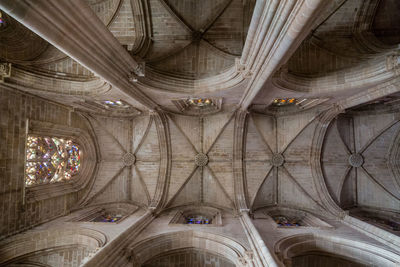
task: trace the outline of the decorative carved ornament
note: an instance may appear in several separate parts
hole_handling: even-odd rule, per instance
[[[200,153],[195,156],[195,164],[198,166],[202,167],[207,165],[208,161],[208,157],[207,155],[203,153]]]
[[[274,167],[278,167],[283,165],[285,160],[282,154],[277,153],[272,156],[271,163]]]
[[[11,75],[11,63],[8,63],[0,62],[0,82],[4,82],[4,78],[10,77]]]
[[[128,80],[131,82],[136,82],[138,81],[138,77],[144,77],[145,75],[145,63],[143,62],[139,63],[138,64],[138,65],[132,70],[128,76]]]
[[[125,154],[122,159],[125,166],[130,166],[134,164],[136,160],[136,159],[135,155],[129,152]]]
[[[387,56],[386,63],[387,69],[389,70],[393,70],[397,76],[398,75],[400,74],[400,55],[398,54],[395,54]]]
[[[351,155],[350,154],[349,161],[348,159],[350,165],[353,167],[361,167],[363,165],[364,161],[363,157],[360,154],[356,153]]]
[[[239,73],[242,77],[244,79],[246,79],[251,77],[252,76],[252,72],[248,69],[246,65],[241,63],[240,60],[240,58],[236,58],[235,61],[235,68],[238,74]]]

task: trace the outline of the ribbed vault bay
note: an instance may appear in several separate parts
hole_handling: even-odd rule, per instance
[[[148,4],[148,10],[144,9],[145,15],[142,19],[148,18],[151,28],[149,32],[151,43],[144,53],[142,49],[139,54],[150,67],[163,73],[182,78],[198,79],[205,78],[222,73],[234,65],[235,58],[241,55],[254,6],[254,1],[228,0],[207,0],[203,1],[189,0],[184,1],[168,0],[150,0]]]

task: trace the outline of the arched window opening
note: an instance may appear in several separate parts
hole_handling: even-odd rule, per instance
[[[119,100],[115,101],[111,100],[107,100],[102,102],[106,108],[121,108],[125,109],[130,108],[130,105],[123,101]]]
[[[295,227],[302,226],[301,221],[300,219],[296,218],[289,218],[285,216],[276,216],[272,218],[274,219],[274,220],[279,227]]]
[[[207,218],[206,216],[200,215],[193,215],[185,217],[186,220],[186,224],[205,224],[207,225],[212,223],[212,219]]]
[[[177,212],[170,222],[170,224],[176,224],[197,225],[205,225],[218,226],[222,225],[222,218],[220,210],[210,207],[202,206],[197,207],[192,207],[182,210],[177,211]]]
[[[292,267],[308,267],[329,266],[352,267],[364,267],[369,266],[363,263],[358,262],[354,259],[348,258],[333,254],[319,252],[317,251],[314,252],[312,251],[306,254],[297,256],[292,258]]]
[[[103,214],[99,215],[93,219],[92,218],[92,222],[108,222],[106,223],[113,222],[117,222],[119,221],[124,217],[120,214],[114,214],[106,213],[108,214]]]
[[[78,145],[69,139],[56,137],[48,137],[28,135],[27,139],[26,148],[27,148],[26,155],[25,184],[28,186],[67,181],[79,172],[80,164],[81,152]]]

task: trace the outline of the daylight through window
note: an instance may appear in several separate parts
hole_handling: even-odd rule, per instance
[[[26,163],[25,176],[25,182],[26,186],[30,186],[39,184],[43,184],[66,181],[72,179],[70,178],[78,173],[80,166],[80,162],[81,152],[78,145],[71,140],[55,137],[47,137],[33,136],[29,135],[27,139]]]

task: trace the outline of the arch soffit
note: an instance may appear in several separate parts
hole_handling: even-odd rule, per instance
[[[326,252],[330,254],[357,260],[362,262],[373,263],[379,266],[397,266],[400,262],[400,255],[394,253],[387,250],[368,243],[362,242],[341,237],[324,234],[300,234],[298,235],[293,235],[282,239],[275,244],[274,251],[280,260],[285,263],[290,262],[293,257],[307,254],[307,252],[313,252],[317,251],[322,252]],[[355,258],[356,255],[362,258]]]
[[[5,263],[26,257],[35,252],[42,251],[57,250],[74,246],[82,246],[86,247],[90,250],[94,251],[103,246],[107,243],[107,237],[102,232],[86,228],[79,228],[61,229],[60,228],[47,230],[33,231],[12,237],[0,243],[0,256],[1,254],[0,264]]]
[[[82,165],[80,171],[74,178],[69,181],[58,183],[53,183],[42,185],[37,185],[27,188],[27,196],[28,200],[34,200],[36,201],[69,193],[81,190],[90,184],[94,177],[96,170],[98,158],[98,144],[94,137],[95,136],[91,131],[90,125],[87,125],[87,121],[82,116],[82,119],[87,126],[87,129],[78,128],[69,126],[34,120],[30,120],[28,134],[48,136],[56,136],[72,138],[81,148],[83,152],[82,159]]]
[[[132,256],[136,262],[142,264],[153,258],[173,250],[176,251],[183,249],[192,248],[208,251],[218,252],[234,263],[238,263],[239,259],[246,257],[246,253],[248,249],[237,241],[222,235],[190,230],[188,231],[180,231],[153,236],[145,239],[130,247],[130,249]]]

